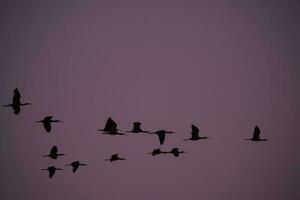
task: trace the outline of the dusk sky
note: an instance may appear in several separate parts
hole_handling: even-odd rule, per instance
[[[9,108],[1,107],[0,114],[0,200],[118,200],[122,199],[139,200],[292,200],[300,200],[300,155],[299,151],[300,139],[300,89],[300,39],[300,2],[296,0],[239,0],[199,1],[195,0],[139,1],[104,0],[100,1],[58,0],[47,1],[35,0],[18,1],[2,0],[0,6],[0,105],[11,103],[14,88],[20,89],[23,102],[32,102],[32,106],[24,106],[18,116]],[[162,129],[175,131],[179,134],[167,135],[165,143],[160,147],[157,136],[146,134],[123,136],[104,135],[96,130],[103,128],[108,117],[112,117],[118,124],[120,130],[131,130],[133,121],[140,121],[145,130],[154,131]],[[55,123],[51,133],[47,133],[40,124],[34,122],[50,114],[65,123]],[[170,154],[153,157],[147,154],[156,148],[168,150],[177,147],[188,152],[176,158]],[[212,137],[202,141],[182,141],[190,136],[191,124],[198,125],[201,135]],[[55,160],[42,157],[55,145],[67,156]],[[261,128],[261,138],[268,138],[268,142],[255,142],[243,140],[251,137],[255,124]],[[89,165],[80,169],[75,174],[65,165],[77,159]],[[50,180],[46,171],[40,170],[51,165],[62,168]],[[107,162],[103,160],[118,152],[126,161]]]

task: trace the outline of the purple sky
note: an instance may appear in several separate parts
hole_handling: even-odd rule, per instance
[[[299,190],[300,179],[299,142],[300,81],[299,36],[300,1],[245,1],[86,1],[7,1],[0,2],[0,104],[7,104],[11,100],[13,88],[19,87],[23,101],[33,102],[33,106],[24,108],[19,115],[14,115],[10,109],[1,108],[0,115],[1,124],[0,141],[0,200],[6,200],[101,199],[162,200],[218,200],[222,199],[265,200],[300,199]],[[168,135],[162,150],[178,147],[189,152],[178,158],[168,155],[153,157],[146,154],[153,149],[160,147],[156,136],[149,135],[111,136],[103,135],[95,130],[104,126],[105,121],[110,115],[122,130],[130,130],[133,121],[141,121],[143,129],[150,130],[169,129],[180,133],[175,135]],[[47,134],[39,124],[33,122],[51,114],[66,123],[55,124],[51,134]],[[181,140],[188,137],[192,122],[199,127],[201,134],[212,137],[209,141],[187,142]],[[271,142],[257,143],[242,140],[251,136],[255,124],[260,126],[263,138],[268,138]],[[69,156],[56,160],[42,158],[54,144]],[[51,179],[41,169],[50,165],[66,168]],[[63,166],[74,160],[79,160],[89,165],[72,174],[71,169]],[[103,161],[113,153],[119,153],[129,160],[112,163]]]

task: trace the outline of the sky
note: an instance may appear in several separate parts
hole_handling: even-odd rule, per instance
[[[64,0],[42,1],[20,1],[2,0],[0,6],[0,105],[11,103],[14,88],[19,88],[24,102],[32,102],[32,106],[23,107],[19,115],[14,115],[11,109],[2,107],[0,111],[1,128],[0,133],[0,200],[7,200],[99,199],[116,200],[123,199],[206,200],[234,199],[253,200],[300,200],[299,187],[300,178],[299,141],[300,94],[299,89],[299,37],[300,33],[299,16],[300,4],[298,0],[276,1],[255,0],[183,1],[107,1],[70,1]],[[107,117],[113,117],[121,130],[131,130],[133,121],[140,121],[145,130],[154,131],[162,129],[175,131],[179,134],[167,135],[165,144],[160,146],[156,136],[147,134],[122,136],[102,135],[97,129],[103,128]],[[42,126],[36,122],[49,114],[65,123],[54,124],[52,133],[46,133]],[[156,148],[168,150],[177,147],[188,152],[176,158],[171,155],[151,156],[147,154]],[[182,141],[190,136],[191,124],[198,125],[201,135],[211,137],[202,141]],[[268,138],[268,142],[257,143],[244,140],[251,137],[255,124],[261,128],[261,138]],[[42,157],[56,144],[59,150],[68,156],[55,160]],[[74,174],[65,165],[77,159],[89,165],[80,169]],[[51,165],[62,168],[49,180],[47,172],[40,170]],[[103,161],[116,152],[128,160],[110,163]]]

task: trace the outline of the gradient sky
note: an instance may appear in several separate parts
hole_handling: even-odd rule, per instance
[[[195,200],[236,200],[295,200],[300,199],[299,190],[300,181],[299,136],[300,101],[299,16],[300,4],[298,0],[276,1],[251,0],[213,1],[68,1],[64,0],[44,1],[20,1],[2,0],[0,6],[0,104],[10,103],[14,88],[19,88],[23,100],[35,105],[23,108],[20,115],[14,115],[10,109],[1,108],[0,115],[1,124],[0,139],[0,200],[63,200],[101,199],[112,200],[126,199],[137,200],[180,200],[184,199]],[[146,154],[155,148],[159,148],[158,138],[151,135],[109,136],[101,134],[95,130],[103,127],[106,119],[110,116],[117,122],[121,130],[130,130],[133,121],[141,121],[143,129],[150,130],[168,129],[180,133],[168,136],[162,150],[178,147],[189,152],[176,159],[170,155],[153,157]],[[47,134],[39,124],[33,122],[51,114],[65,123],[54,125],[52,134]],[[186,142],[181,140],[188,137],[191,123],[197,124],[202,135],[211,136],[210,140],[198,142]],[[255,125],[259,125],[263,137],[271,142],[255,143],[243,140],[250,137]],[[54,144],[67,156],[57,160],[42,158]],[[64,165],[74,160],[79,160],[90,165],[73,174]],[[39,170],[50,165],[66,168],[49,180],[46,172]],[[103,161],[113,153],[119,153],[129,161],[111,163]]]

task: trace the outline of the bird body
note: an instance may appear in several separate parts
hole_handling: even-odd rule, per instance
[[[147,134],[154,134],[158,135],[160,144],[161,146],[163,144],[165,140],[166,134],[168,134],[175,133],[173,131],[159,130],[158,131],[149,133]]]
[[[61,168],[57,168],[54,166],[49,166],[48,168],[44,169],[41,170],[47,170],[49,173],[49,178],[52,178],[57,170],[63,170]]]
[[[87,165],[79,162],[81,161],[75,161],[71,163],[66,165],[67,166],[72,166],[72,172],[74,173],[78,170],[79,166],[85,166]]]
[[[191,127],[192,129],[191,136],[192,134],[191,138],[187,139],[183,139],[186,140],[190,140],[195,141],[203,139],[207,139],[209,137],[203,136],[205,137],[200,137],[199,135],[199,131],[198,127],[192,124]]]
[[[151,152],[147,154],[152,154],[150,155],[155,156],[161,154],[165,154],[168,152],[163,151],[162,152],[160,148],[156,149],[155,149]]]
[[[117,128],[117,124],[114,120],[113,121],[111,117],[109,117],[106,122],[105,127],[104,129],[98,129],[98,131],[102,131],[102,134],[115,135],[126,135],[123,133],[117,132],[120,130],[118,129]]]
[[[261,139],[260,136],[260,132],[261,132],[258,126],[255,126],[253,134],[253,137],[249,139],[245,139],[247,140],[256,141],[254,142],[263,141],[267,141],[267,139]]]
[[[43,120],[37,121],[35,122],[42,123],[44,128],[46,131],[47,132],[51,132],[51,123],[61,122],[63,121],[57,120],[53,120],[53,116],[45,116]]]
[[[111,162],[119,160],[125,160],[125,158],[121,158],[120,159],[119,154],[115,154],[111,155],[111,158],[109,159],[104,160],[106,161],[110,161]]]
[[[64,156],[66,155],[62,153],[58,153],[57,154],[58,150],[57,146],[53,146],[51,149],[49,154],[42,157],[49,157],[53,159],[56,159],[60,156]]]
[[[141,123],[139,122],[133,122],[133,129],[131,131],[127,131],[127,132],[136,133],[147,133],[150,131],[145,131],[141,129]]]
[[[174,148],[170,151],[166,153],[171,153],[172,154],[176,157],[177,157],[182,153],[187,153],[185,151],[181,151],[177,148]]]
[[[20,113],[21,109],[21,106],[29,105],[33,105],[30,103],[21,103],[21,96],[19,91],[17,88],[12,92],[14,93],[12,103],[7,105],[3,105],[3,107],[12,107],[14,111],[14,115],[15,113],[16,115]]]

